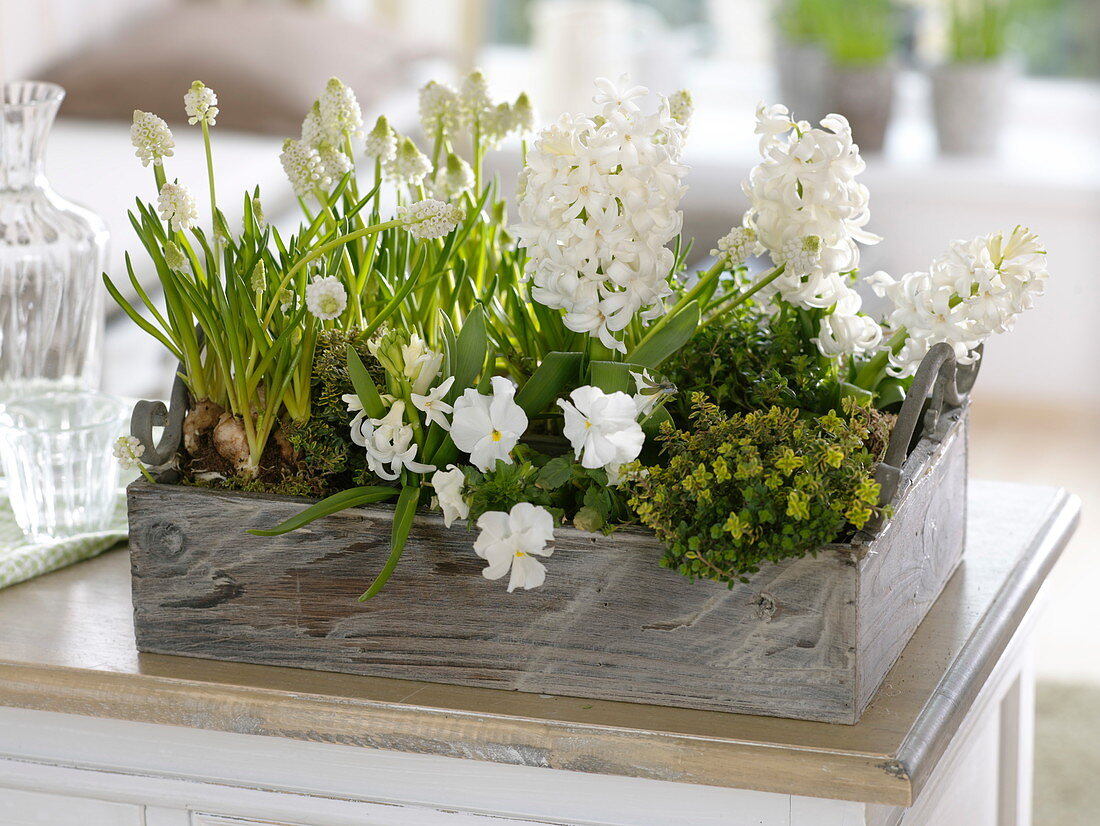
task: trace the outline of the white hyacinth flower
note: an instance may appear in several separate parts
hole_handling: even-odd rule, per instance
[[[369,470],[383,480],[394,481],[399,477],[404,468],[416,473],[427,473],[437,470],[434,466],[415,461],[418,446],[413,442],[414,432],[411,426],[404,422],[405,402],[397,399],[383,418],[362,418],[358,428],[352,430],[351,436],[354,443],[365,448]]]
[[[286,139],[279,159],[296,195],[303,198],[318,188],[326,188],[331,184],[331,180],[325,173],[323,162],[317,150],[301,141],[290,139]]]
[[[128,471],[139,467],[141,458],[144,453],[145,449],[136,437],[130,436],[120,436],[113,447],[113,455],[118,461],[123,470]]]
[[[159,194],[158,207],[159,214],[163,220],[169,223],[173,231],[180,231],[191,228],[198,219],[198,212],[196,202],[188,188],[177,183],[167,182],[162,187]]]
[[[365,155],[384,164],[390,163],[396,158],[397,142],[397,137],[394,131],[390,126],[386,117],[382,115],[377,120],[374,126],[365,138]]]
[[[430,426],[433,422],[439,424],[443,430],[449,431],[451,426],[446,416],[453,413],[453,406],[443,401],[453,384],[455,379],[451,376],[425,394],[413,392],[409,396],[414,407],[424,413],[426,424]]]
[[[342,394],[342,400],[347,406],[348,412],[355,414],[350,423],[350,429],[353,434],[357,433],[366,415],[362,402],[357,394]]]
[[[412,186],[419,186],[431,170],[431,163],[425,155],[420,152],[411,138],[405,137],[398,142],[395,154],[391,161],[384,163],[383,171],[388,179],[398,184],[406,184]]]
[[[628,394],[618,391],[609,394],[593,386],[583,386],[572,391],[570,395],[571,402],[560,398],[557,402],[564,412],[564,434],[573,448],[575,456],[585,468],[616,468],[637,458],[644,444],[644,433],[636,420],[639,411],[634,399]]]
[[[510,573],[507,589],[509,594],[517,588],[530,589],[542,585],[545,580],[545,566],[533,556],[551,556],[554,550],[546,546],[554,540],[554,519],[547,509],[527,502],[519,502],[509,512],[489,511],[480,516],[477,522],[480,533],[474,545],[474,552],[489,563],[482,573],[486,579],[497,580]]]
[[[491,379],[492,395],[484,395],[471,388],[465,390],[462,396],[455,401],[451,435],[455,445],[470,456],[471,463],[484,472],[494,468],[498,460],[512,464],[510,453],[528,427],[528,416],[514,401],[515,387],[507,378],[495,376]]]
[[[324,91],[318,100],[320,124],[329,142],[335,146],[342,146],[347,138],[362,136],[363,122],[361,108],[353,91],[334,76],[327,83]]]
[[[445,470],[437,470],[432,476],[430,481],[436,495],[436,502],[442,511],[445,527],[449,528],[457,519],[466,519],[469,514],[469,505],[462,494],[465,484],[465,476],[459,468],[452,464]]]
[[[322,321],[335,319],[341,315],[347,305],[347,293],[344,286],[336,276],[314,278],[306,287],[305,296],[307,309],[314,316]]]
[[[151,163],[161,166],[164,158],[174,156],[174,139],[166,122],[161,118],[151,113],[134,110],[130,133],[132,143],[136,150],[136,155],[146,167]]]
[[[416,332],[411,334],[408,344],[401,345],[401,361],[402,373],[409,381],[413,392],[422,394],[426,392],[439,373],[443,362],[443,353],[431,350],[426,343]]]
[[[451,232],[465,217],[465,212],[461,207],[433,199],[424,199],[408,206],[399,207],[397,217],[403,221],[406,229],[414,238],[421,239],[439,238]]]
[[[691,119],[694,113],[694,104],[692,96],[689,90],[683,89],[674,93],[668,98],[669,106],[670,116],[684,127],[686,131],[689,128]]]
[[[747,260],[763,251],[762,247],[758,241],[754,230],[746,227],[733,227],[730,232],[717,241],[717,248],[710,251],[711,255],[720,260],[730,269],[735,269],[745,264]]]
[[[193,125],[204,123],[209,126],[214,126],[220,110],[217,105],[218,101],[215,92],[200,81],[196,80],[192,84],[189,90],[184,95],[185,112],[188,117],[188,124]]]

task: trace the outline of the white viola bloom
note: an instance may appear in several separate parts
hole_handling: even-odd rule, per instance
[[[434,466],[418,462],[415,458],[418,447],[413,441],[414,432],[411,426],[404,421],[405,401],[399,400],[393,402],[387,414],[379,419],[363,417],[357,429],[353,429],[351,435],[353,443],[365,448],[369,470],[381,479],[388,481],[397,480],[404,468],[416,473],[427,473],[437,470]]]
[[[614,467],[635,460],[640,453],[644,442],[644,433],[637,421],[638,409],[634,399],[628,394],[618,391],[609,394],[593,386],[583,386],[572,391],[570,395],[571,402],[560,398],[557,402],[564,412],[564,434],[574,450],[575,458],[580,459],[583,467],[592,469]]]
[[[451,435],[455,445],[470,456],[471,463],[483,472],[494,468],[498,460],[512,464],[510,453],[528,427],[528,416],[514,400],[515,387],[506,377],[494,376],[491,380],[493,394],[485,396],[470,387],[454,402]]]
[[[382,115],[377,120],[374,126],[365,138],[365,155],[384,164],[392,163],[396,157],[397,143],[397,136],[390,126],[386,117]]]
[[[469,514],[469,505],[462,494],[465,484],[465,476],[459,468],[452,464],[445,470],[436,470],[431,479],[431,485],[435,491],[437,504],[442,509],[445,527],[450,528],[454,521],[467,518]]]
[[[763,248],[758,242],[755,231],[749,227],[733,227],[729,233],[717,240],[717,248],[710,251],[711,255],[720,260],[730,269],[735,269],[745,264],[748,259],[763,252]]]
[[[113,447],[113,455],[118,461],[123,470],[128,471],[139,467],[141,458],[144,453],[145,449],[136,437],[130,436],[120,436]]]
[[[429,160],[416,146],[410,138],[406,137],[398,141],[394,157],[383,165],[383,171],[388,179],[398,184],[406,184],[412,186],[419,186],[431,170],[431,164]]]
[[[459,93],[447,83],[431,80],[419,90],[419,116],[425,134],[432,140],[442,129],[443,135],[453,135],[460,126],[462,115]]]
[[[411,393],[410,398],[414,407],[425,414],[425,420],[427,424],[437,423],[446,431],[450,430],[451,426],[446,416],[453,413],[454,408],[444,400],[454,382],[455,377],[451,376],[425,394]]]
[[[359,432],[363,421],[367,417],[361,400],[358,395],[354,394],[342,394],[342,400],[347,406],[348,412],[355,414],[350,423],[350,430],[353,435]]]
[[[404,376],[409,380],[412,390],[417,393],[425,393],[438,375],[443,362],[443,354],[430,349],[427,344],[415,331],[411,335],[408,343],[401,345],[401,369]]]
[[[934,260],[928,272],[912,272],[896,281],[885,273],[878,272],[868,280],[878,295],[891,298],[894,306],[886,322],[895,331],[905,330],[908,336],[901,350],[890,357],[890,373],[902,377],[912,375],[932,345],[941,342],[951,345],[959,362],[965,365],[977,360],[976,348],[991,336],[1011,329],[1020,313],[1033,306],[1036,298],[1042,294],[1047,277],[1046,256],[1036,235],[1021,226],[1008,233],[1001,232],[951,244],[947,253]]]
[[[305,296],[307,310],[314,316],[323,321],[330,320],[340,317],[347,305],[347,291],[337,276],[315,277],[306,287]]]
[[[209,126],[215,126],[215,120],[219,113],[218,100],[215,92],[200,81],[195,80],[184,97],[185,112],[188,117],[188,124],[193,125],[204,123]]]
[[[517,198],[519,222],[514,228],[519,244],[527,249],[526,275],[532,280],[531,297],[546,306],[564,311],[563,322],[567,328],[599,338],[608,348],[626,351],[618,335],[636,316],[647,322],[664,314],[674,256],[666,246],[679,232],[683,221],[678,205],[686,188],[682,181],[687,169],[681,161],[684,127],[670,116],[667,100],[652,114],[643,114],[636,100],[647,90],[599,79],[594,100],[602,109],[598,118],[566,114],[538,134],[520,178]]]
[[[511,573],[507,589],[509,594],[517,588],[530,589],[543,585],[545,578],[545,567],[534,556],[551,556],[554,550],[548,546],[554,539],[554,519],[547,509],[527,502],[519,502],[509,512],[491,511],[482,514],[477,522],[480,533],[474,544],[474,552],[489,563],[482,573],[486,579],[495,580]]]
[[[166,182],[160,190],[158,202],[158,210],[162,219],[170,224],[172,231],[181,231],[192,227],[198,219],[198,212],[196,202],[192,194],[185,186],[171,182]]]
[[[172,157],[174,153],[174,139],[166,121],[152,113],[134,110],[130,133],[132,144],[135,148],[137,156],[146,168],[151,161],[154,165],[162,165],[164,157]]]
[[[363,122],[361,109],[354,92],[337,78],[331,77],[327,83],[324,91],[318,100],[318,109],[320,124],[330,145],[341,147],[348,138],[362,136]]]
[[[317,149],[299,140],[285,139],[280,157],[280,161],[296,195],[303,198],[318,188],[326,188],[331,184],[331,180],[325,172],[324,164]]]
[[[403,221],[406,229],[414,238],[421,239],[439,238],[448,234],[465,218],[465,212],[461,207],[434,199],[425,199],[406,206],[399,207],[397,217]]]
[[[431,183],[431,191],[441,200],[448,200],[456,198],[472,188],[475,182],[475,177],[472,169],[466,161],[452,152],[448,154],[445,164],[437,168]]]

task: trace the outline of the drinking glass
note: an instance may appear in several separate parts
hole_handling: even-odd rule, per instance
[[[59,390],[29,395],[0,406],[0,454],[7,479],[11,505],[17,522],[27,537],[38,542],[108,529],[116,504],[119,467],[112,454],[114,443],[123,432],[128,416],[128,406],[119,398],[94,391]]]

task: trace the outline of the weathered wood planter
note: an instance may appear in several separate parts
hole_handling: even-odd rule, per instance
[[[484,563],[471,550],[475,534],[456,527],[448,531],[433,513],[419,516],[400,566],[381,595],[362,605],[356,599],[387,556],[392,509],[379,506],[346,511],[279,538],[261,538],[244,533],[247,528],[271,526],[300,511],[306,500],[137,482],[128,491],[137,645],[142,651],[535,692],[849,723],[858,718],[961,558],[966,527],[966,407],[944,413],[935,440],[922,438],[905,462],[894,515],[873,538],[823,548],[815,557],[767,565],[747,583],[730,589],[714,582],[690,581],[657,565],[663,550],[650,533],[626,529],[608,537],[560,528],[543,588],[511,594],[479,576]]]

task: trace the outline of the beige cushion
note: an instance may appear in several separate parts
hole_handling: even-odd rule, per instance
[[[203,4],[177,6],[140,20],[108,40],[45,71],[42,78],[62,85],[68,91],[62,114],[72,117],[131,119],[134,108],[153,112],[171,122],[185,123],[183,96],[193,80],[201,80],[216,91],[219,101],[218,127],[289,136],[297,136],[303,117],[329,77],[336,76],[353,88],[365,110],[405,80],[410,63],[426,54],[379,25],[356,23],[315,10],[284,6],[256,5],[225,7]]]

